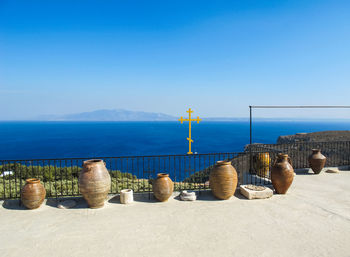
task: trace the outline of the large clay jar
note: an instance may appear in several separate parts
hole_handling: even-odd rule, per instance
[[[215,197],[222,200],[226,200],[230,198],[235,192],[237,185],[238,180],[237,177],[237,173],[235,169],[231,164],[231,162],[227,161],[217,161],[216,164],[210,174],[209,181],[210,187]]]
[[[24,206],[25,206],[29,209],[34,209],[38,208],[42,204],[44,200],[46,195],[46,191],[43,185],[41,184],[39,179],[31,178],[26,180],[26,184],[25,185],[22,189],[21,196],[21,200]]]
[[[83,168],[81,171],[79,178],[79,187],[80,191],[84,198],[87,202],[90,208],[100,208],[104,206],[104,203],[107,198],[108,193],[110,190],[111,182],[111,178],[103,160],[91,159],[93,160],[88,160],[83,162]]]
[[[312,149],[312,153],[313,152],[309,157],[308,159],[309,161],[310,167],[313,171],[315,174],[319,174],[324,167],[326,162],[326,157],[321,153],[320,149]]]
[[[164,173],[160,173],[158,174],[157,175],[157,179],[155,180],[154,181],[152,185],[154,195],[156,199],[162,202],[167,201],[172,194],[174,189],[174,185],[173,181],[169,178],[169,174]]]
[[[287,154],[280,154],[277,159],[271,170],[271,179],[273,186],[275,190],[278,194],[285,194],[289,188],[293,181],[294,175],[294,170],[290,162],[290,160]]]

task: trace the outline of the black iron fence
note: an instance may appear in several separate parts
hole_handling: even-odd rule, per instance
[[[242,154],[238,153],[214,153],[212,154],[176,155],[146,156],[110,157],[98,157],[96,158],[104,160],[112,180],[110,194],[116,194],[127,188],[132,189],[136,193],[152,191],[152,180],[156,178],[157,173],[169,173],[170,177],[174,182],[175,191],[186,190],[207,190],[209,187],[208,180],[210,171],[217,160],[231,160],[242,172],[245,168],[243,164],[234,160]],[[21,189],[24,185],[27,178],[37,178],[41,180],[47,192],[47,197],[75,196],[80,195],[78,185],[78,180],[79,174],[82,168],[83,161],[91,158],[68,158],[64,159],[44,159],[22,160],[0,160],[0,199],[5,199],[20,198]],[[247,168],[249,163],[244,163]]]
[[[337,166],[350,165],[350,142],[345,140],[340,142],[303,142],[291,144],[253,144],[246,147],[245,152],[237,153],[220,153],[185,155],[136,156],[120,157],[97,157],[104,160],[112,180],[110,194],[117,194],[123,189],[129,188],[137,193],[152,192],[152,182],[156,177],[158,173],[168,173],[174,182],[175,191],[188,190],[195,190],[200,191],[209,189],[209,174],[217,160],[230,160],[237,171],[240,184],[270,184],[270,171],[278,153],[287,153],[291,158],[293,167],[297,169],[309,167],[308,158],[314,148],[320,149],[327,158],[326,166]],[[65,159],[43,159],[21,160],[0,160],[0,199],[9,199],[20,198],[21,190],[27,178],[37,178],[41,180],[45,187],[48,197],[79,196],[78,179],[82,166],[83,161],[91,158],[67,158]]]
[[[246,176],[247,183],[258,184],[270,184],[270,170],[276,159],[278,153],[284,153],[290,156],[292,165],[294,169],[298,169],[309,168],[308,157],[312,153],[312,149],[320,149],[323,155],[327,156],[326,167],[337,166],[346,166],[350,165],[350,141],[335,141],[331,142],[296,142],[292,144],[257,144],[247,145],[245,150],[250,156],[250,167],[249,172],[250,176]]]
[[[335,141],[333,142],[298,142],[291,144],[253,144],[247,147],[246,146],[246,151],[252,150],[254,152],[263,152],[265,151],[271,153],[285,153],[289,155],[292,159],[293,167],[296,169],[304,168],[308,167],[308,156],[312,153],[312,149],[320,149],[322,153],[327,157],[327,166],[341,166],[350,164],[350,141]]]

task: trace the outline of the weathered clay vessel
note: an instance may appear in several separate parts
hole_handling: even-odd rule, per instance
[[[292,166],[289,158],[287,154],[280,154],[277,159],[271,170],[271,180],[274,188],[278,194],[285,194],[288,190],[293,181],[294,175],[294,170]]]
[[[309,161],[310,167],[313,171],[315,174],[319,174],[324,167],[326,162],[326,157],[321,153],[320,149],[312,149],[312,153],[313,152],[309,157],[308,159]]]
[[[152,185],[153,191],[155,198],[162,202],[167,201],[172,194],[174,189],[174,185],[173,181],[169,178],[169,174],[164,173],[160,173],[158,174],[157,175],[157,179],[155,180],[154,181]]]
[[[209,180],[209,184],[213,194],[217,198],[222,200],[226,200],[230,198],[235,192],[237,185],[237,173],[235,169],[231,164],[231,162],[227,161],[217,161],[216,164],[210,174]]]
[[[122,191],[121,189],[120,196],[120,203],[125,204],[129,204],[133,202],[133,190],[131,189],[123,189]]]
[[[268,177],[269,173],[270,165],[270,156],[268,152],[266,153],[259,153],[257,154],[256,159],[254,163],[255,165],[255,169],[258,176],[263,177]]]
[[[41,184],[39,179],[31,178],[26,180],[26,184],[25,185],[22,189],[21,196],[21,200],[24,206],[25,206],[29,209],[34,209],[38,208],[42,204],[44,200],[46,195],[46,191],[43,185]]]
[[[90,208],[100,208],[104,206],[104,203],[107,198],[108,193],[110,190],[111,182],[111,178],[103,160],[94,159],[88,160],[83,162],[83,168],[81,171],[79,178],[79,187],[80,191],[84,198],[87,202]]]

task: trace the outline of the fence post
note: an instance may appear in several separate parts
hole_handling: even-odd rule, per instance
[[[250,142],[249,146],[250,156],[249,173],[252,173],[253,172],[252,167],[252,106],[249,106],[250,116]]]

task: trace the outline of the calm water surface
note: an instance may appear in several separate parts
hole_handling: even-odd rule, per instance
[[[48,158],[110,156],[145,155],[176,154],[186,154],[188,150],[188,124],[181,124],[177,122],[0,122],[0,159],[17,159]],[[200,153],[227,152],[238,152],[243,151],[245,145],[249,143],[249,122],[202,122],[192,126],[192,137],[194,141],[192,151]],[[279,135],[294,134],[300,132],[311,132],[329,130],[350,130],[350,122],[254,122],[254,142],[265,143],[275,143]]]

